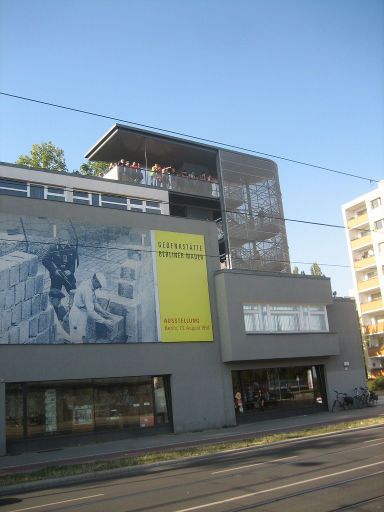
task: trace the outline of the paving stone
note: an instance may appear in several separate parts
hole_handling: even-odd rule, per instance
[[[36,255],[21,251],[14,251],[8,255],[11,256],[17,260],[22,264],[23,268],[20,272],[20,275],[26,276],[22,279],[20,278],[21,281],[26,279],[28,275],[32,276],[36,275],[38,268],[38,258]]]
[[[49,302],[49,297],[48,292],[43,292],[41,295],[41,309],[42,311],[46,309],[47,309]]]
[[[126,281],[119,281],[118,284],[118,295],[127,298],[133,299],[133,285]]]
[[[29,337],[29,323],[28,321],[24,321],[19,324],[19,335],[20,343],[25,343],[28,341]]]
[[[37,294],[39,295],[34,295],[31,300],[32,300],[31,311],[31,315],[33,316],[39,314],[41,309],[41,294]]]
[[[55,341],[56,339],[56,333],[57,329],[55,324],[52,324],[49,329],[49,333],[50,341],[51,343]]]
[[[39,333],[47,329],[49,325],[49,310],[48,310],[40,313],[38,321],[38,331]]]
[[[31,277],[36,276],[36,275],[38,271],[38,259],[36,256],[36,259],[30,261],[29,270],[29,274]]]
[[[15,303],[15,286],[13,286],[5,290],[5,308],[7,309],[13,307]]]
[[[33,277],[28,277],[25,283],[25,298],[28,299],[33,297],[35,293],[35,278]]]
[[[38,333],[38,316],[35,316],[29,320],[29,337],[36,337]]]
[[[6,255],[2,257],[2,258],[4,262],[8,263],[9,279],[9,286],[13,286],[19,282],[20,278],[20,262],[13,259],[11,255]]]
[[[25,298],[25,281],[22,281],[15,285],[15,304],[22,302]]]
[[[112,329],[106,327],[104,323],[95,321],[91,319],[88,321],[87,330],[87,340],[90,342],[123,342],[125,341],[125,337],[124,318],[116,315],[113,315],[111,319],[112,321]]]
[[[42,273],[40,273],[35,276],[35,294],[41,293],[43,292],[44,284],[44,274]]]
[[[9,343],[12,344],[18,344],[19,342],[19,331],[20,331],[18,326],[14,326],[10,328],[8,334]]]
[[[5,290],[9,288],[10,284],[10,270],[12,266],[12,264],[2,258],[0,258],[0,290]]]
[[[1,328],[0,333],[4,333],[11,327],[12,321],[12,311],[11,309],[7,309],[0,312]]]
[[[50,329],[48,328],[37,335],[34,341],[34,343],[39,344],[49,344],[50,342]]]
[[[22,320],[26,320],[30,318],[31,314],[31,309],[32,301],[33,300],[29,299],[26,301],[22,302]]]
[[[116,315],[125,317],[127,313],[128,308],[131,307],[132,299],[127,298],[111,293],[107,291],[100,291],[98,295],[98,301],[103,308]]]
[[[22,305],[21,303],[17,303],[12,309],[12,313],[11,322],[13,325],[17,325],[21,322],[22,312]]]
[[[142,312],[141,305],[136,303],[132,302],[132,304],[127,310],[127,314],[125,319],[126,327],[125,327],[127,338],[127,342],[133,343],[142,341]]]
[[[122,279],[126,279],[132,281],[136,280],[137,278],[138,268],[141,267],[141,262],[138,262],[133,260],[128,262],[127,262],[122,265],[120,271],[120,276]]]

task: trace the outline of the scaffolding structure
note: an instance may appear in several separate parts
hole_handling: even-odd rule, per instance
[[[289,272],[290,268],[288,247],[281,196],[276,166],[273,162],[255,157],[228,152],[220,151],[220,155],[222,186],[223,222],[227,254],[230,268],[282,272]]]

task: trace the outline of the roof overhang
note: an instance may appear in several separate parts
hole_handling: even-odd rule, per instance
[[[123,125],[115,124],[97,141],[95,145],[86,152],[85,157],[93,161],[115,162],[123,158],[132,161],[146,162],[149,166],[156,162],[165,165],[170,165],[178,167],[184,162],[189,162],[204,166],[212,169],[216,167],[216,159],[218,148],[184,139],[173,137],[159,133],[128,127]]]

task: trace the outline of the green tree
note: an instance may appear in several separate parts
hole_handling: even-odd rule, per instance
[[[105,162],[85,162],[87,163],[83,163],[80,167],[80,173],[84,175],[93,176],[97,177],[103,175],[108,172],[109,168],[109,164]]]
[[[323,276],[323,274],[319,265],[315,262],[314,262],[310,268],[310,271],[311,275],[316,276]]]
[[[299,270],[298,266],[294,266],[292,272],[292,274],[299,274]]]
[[[64,151],[60,148],[56,146],[50,141],[37,144],[33,144],[31,149],[29,155],[22,155],[16,160],[16,164],[27,166],[40,169],[45,169],[57,172],[66,172],[67,170],[64,154]]]

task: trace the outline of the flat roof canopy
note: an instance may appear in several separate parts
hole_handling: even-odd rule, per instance
[[[130,161],[138,161],[142,163],[147,163],[150,168],[156,162],[163,166],[170,165],[180,169],[183,163],[190,163],[205,167],[210,171],[216,171],[216,164],[217,148],[155,133],[143,130],[128,127],[116,124],[85,154],[85,157],[92,161],[115,162],[123,158]]]

